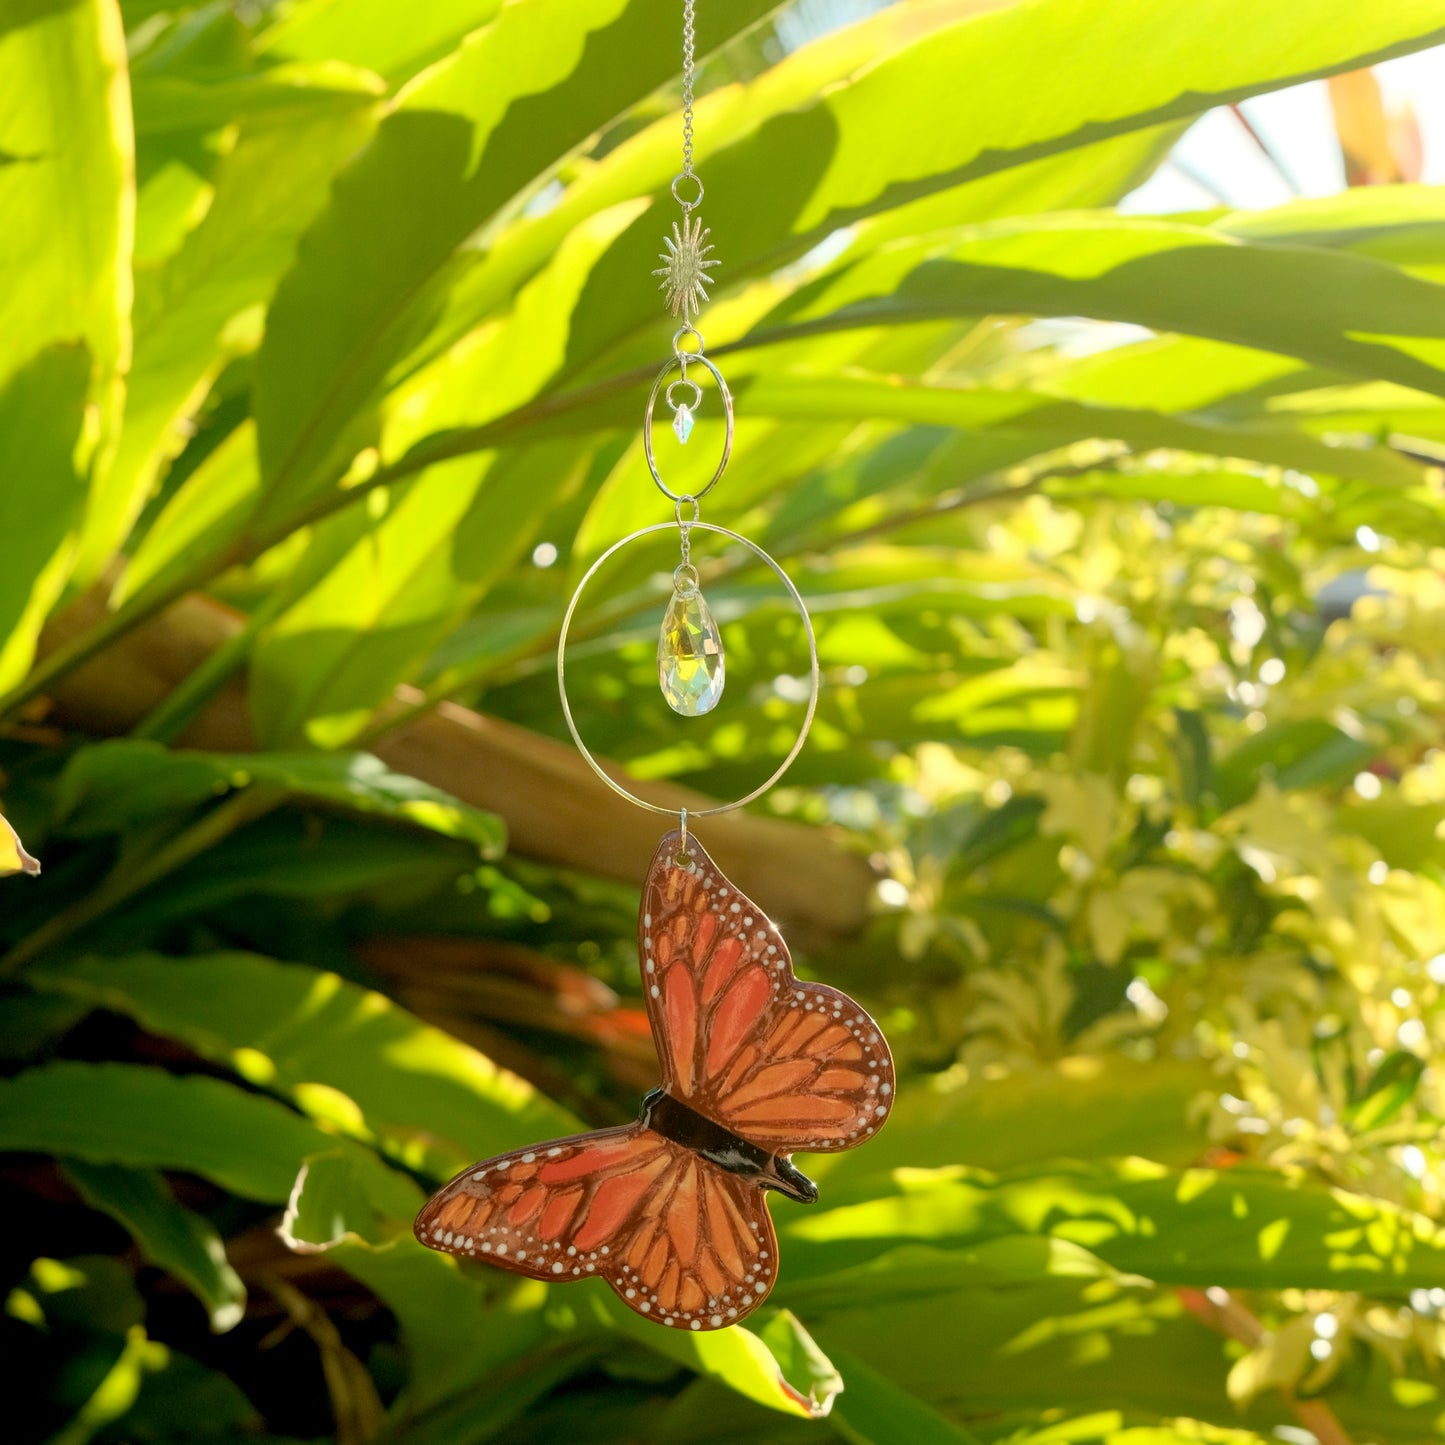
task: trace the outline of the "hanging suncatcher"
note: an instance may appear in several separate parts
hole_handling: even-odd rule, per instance
[[[735,810],[762,795],[782,777],[803,746],[818,702],[819,672],[815,637],[802,597],[781,566],[755,543],[728,529],[701,521],[701,502],[723,475],[732,449],[735,409],[725,381],[693,324],[717,262],[698,211],[704,188],[693,167],[694,0],[684,0],[683,168],[670,187],[683,215],[664,242],[661,289],[681,326],[648,398],[643,425],[643,450],[653,481],[674,504],[674,519],[641,528],[610,546],[584,575],[565,613],[557,654],[559,693],[568,728],[583,757],[608,786],[641,808],[669,816],[606,773],[581,738],[566,693],[566,645],[571,622],[588,583],[608,559],[635,540],[676,529],[681,553],[658,635],[658,679],[668,706],[683,716],[701,716],[720,704],[727,674],[723,642],[691,557],[691,534],[704,532],[745,547],[779,578],[802,619],[810,656],[808,700],[796,741],[772,775],[743,798],[687,813],[662,837],[643,884],[638,933],[640,977],[662,1076],[631,1125],[546,1142],[471,1165],[432,1197],[416,1220],[416,1237],[428,1246],[549,1282],[602,1277],[629,1307],[659,1324],[691,1330],[720,1329],[742,1320],[765,1299],[778,1273],[777,1247],[765,1191],[807,1204],[817,1200],[818,1188],[790,1162],[794,1151],[835,1152],[862,1144],[882,1125],[892,1104],[893,1072],[888,1045],[873,1020],[845,993],[797,979],[778,928],[717,867],[690,831],[690,822]],[[686,444],[696,425],[704,396],[688,368],[707,371],[723,408],[724,437],[717,469],[696,493],[676,493],[664,482],[653,450],[653,421],[660,396],[672,411],[674,435]]]

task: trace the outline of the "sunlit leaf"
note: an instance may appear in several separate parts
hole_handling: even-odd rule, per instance
[[[115,1164],[144,1169],[173,1169],[198,1174],[245,1198],[280,1204],[289,1196],[301,1163],[311,1154],[344,1146],[358,1161],[376,1204],[406,1218],[418,1196],[413,1182],[383,1165],[369,1150],[338,1139],[276,1101],[206,1076],[177,1077],[153,1068],[123,1064],[87,1064],[63,1061],[28,1070],[0,1083],[0,1150],[22,1150],[69,1156],[93,1164]]]
[[[180,809],[195,807],[257,784],[274,786],[289,796],[401,821],[474,844],[484,857],[497,857],[506,841],[500,820],[416,779],[393,771],[369,754],[334,755],[238,754],[173,751],[147,741],[112,741],[81,750],[66,768],[57,799],[57,812],[69,834],[83,837],[140,827]]]
[[[1142,1160],[1110,1168],[1025,1171],[998,1179],[962,1170],[901,1171],[893,1196],[813,1214],[788,1224],[789,1245],[818,1251],[817,1258],[851,1265],[910,1240],[963,1246],[1019,1230],[1050,1234],[1082,1245],[1118,1269],[1165,1283],[1220,1286],[1406,1290],[1445,1278],[1445,1236],[1428,1219],[1367,1196],[1323,1188],[1296,1174],[1196,1168],[1178,1174]]]
[[[153,954],[82,960],[37,971],[38,985],[132,1016],[153,1032],[180,1038],[205,1057],[233,1067],[255,1085],[285,1094],[322,1118],[341,1108],[341,1126],[366,1132],[409,1165],[443,1177],[469,1162],[539,1138],[575,1133],[576,1123],[562,1110],[468,1046],[421,1022],[385,997],[318,969],[234,953],[171,959]]]

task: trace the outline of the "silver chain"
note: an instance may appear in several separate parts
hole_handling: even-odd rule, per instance
[[[692,177],[693,149],[693,112],[695,65],[694,53],[695,43],[695,0],[683,0],[684,17],[683,28],[683,176]]]

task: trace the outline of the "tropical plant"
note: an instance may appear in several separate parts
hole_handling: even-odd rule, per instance
[[[1203,110],[1445,41],[1440,1],[903,0],[805,44],[795,7],[756,0],[703,7],[698,115],[719,284],[702,326],[739,399],[738,447],[707,516],[756,538],[791,570],[815,615],[826,686],[812,743],[770,805],[707,831],[709,850],[801,945],[803,967],[855,991],[889,1026],[901,1072],[896,1116],[867,1149],[815,1162],[822,1203],[777,1206],[783,1275],[757,1326],[683,1338],[632,1319],[599,1284],[548,1289],[421,1250],[408,1226],[426,1190],[475,1157],[632,1113],[655,1068],[637,1000],[634,906],[656,822],[605,793],[564,743],[551,658],[578,576],[625,530],[667,517],[640,464],[639,405],[671,332],[651,278],[677,152],[677,8],[657,0],[10,1],[0,6],[0,673],[4,810],[45,872],[3,883],[0,1142],[9,1251],[4,1342],[24,1437],[60,1441],[714,1441],[1427,1442],[1445,1431],[1445,757],[1437,743],[1445,704],[1445,197],[1420,185],[1373,186],[1263,212],[1146,217],[1115,211]],[[604,570],[573,633],[574,708],[584,734],[670,807],[747,790],[788,748],[798,718],[802,633],[768,574],[726,546],[699,558],[729,649],[729,705],[684,724],[658,705],[652,654],[670,560],[664,543]],[[682,483],[711,468],[707,403],[694,442],[666,456]],[[1350,153],[1358,178],[1403,174],[1369,137]]]

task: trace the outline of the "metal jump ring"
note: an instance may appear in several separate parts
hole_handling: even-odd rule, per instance
[[[685,170],[674,177],[671,186],[671,192],[675,200],[685,211],[691,211],[700,205],[705,194],[703,184],[700,178],[695,173]],[[679,185],[689,180],[694,181],[697,191],[695,198],[688,200],[679,194]]]
[[[693,400],[685,404],[692,408],[700,407],[702,395],[700,387],[685,376],[669,384],[664,394],[667,404],[675,411],[678,405],[673,398],[673,393],[678,387],[685,386],[691,389],[693,396]]]
[[[804,600],[790,577],[768,553],[744,536],[721,526],[694,522],[694,530],[712,533],[744,546],[771,569],[780,580],[803,621],[809,649],[809,693],[806,710],[794,744],[775,771],[758,787],[734,801],[691,811],[692,818],[717,816],[740,808],[762,796],[783,777],[800,752],[810,731],[819,697],[820,679],[816,637]],[[672,529],[674,524],[662,522],[639,529],[615,542],[595,560],[581,579],[569,603],[561,626],[557,654],[558,686],[563,715],[573,741],[592,771],[614,792],[648,812],[670,816],[678,810],[644,800],[619,783],[605,771],[583,741],[571,711],[565,680],[565,651],[571,623],[587,584],[613,555],[635,540]]]
[[[678,527],[684,530],[696,524],[700,518],[700,503],[697,497],[690,494],[683,494],[675,499],[675,514]],[[691,504],[693,515],[687,519],[683,519],[682,510],[684,504]]]
[[[643,424],[643,442],[645,458],[650,474],[658,487],[670,500],[699,499],[707,494],[721,478],[729,460],[733,443],[735,421],[733,403],[729,389],[721,373],[712,361],[699,353],[691,358],[692,362],[704,366],[715,380],[724,409],[725,433],[722,451],[716,468],[710,480],[693,494],[677,494],[662,480],[655,457],[652,434],[655,405],[664,380],[681,359],[676,355],[664,363],[653,384],[647,402]]]
[[[673,353],[685,366],[686,360],[701,359],[705,346],[703,335],[692,325],[686,323],[674,333],[672,340]],[[696,339],[696,350],[684,352],[681,348],[680,342],[688,335]]]

